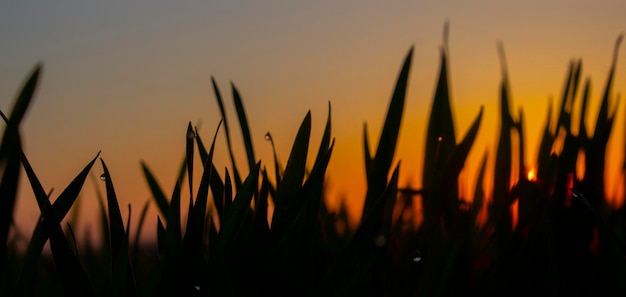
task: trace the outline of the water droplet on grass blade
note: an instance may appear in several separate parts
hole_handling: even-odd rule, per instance
[[[271,134],[268,132],[267,132],[264,137],[265,140],[267,141],[271,141],[272,139]]]
[[[196,137],[196,133],[192,130],[188,130],[188,134],[187,135],[188,139],[192,139]]]
[[[100,180],[102,181],[106,181],[106,173],[105,175],[104,173],[100,175]]]
[[[416,263],[421,261],[422,257],[421,252],[418,250],[416,250],[413,254],[412,260]]]

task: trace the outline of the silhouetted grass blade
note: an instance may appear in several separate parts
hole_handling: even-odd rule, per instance
[[[18,133],[19,126],[24,116],[33,97],[41,70],[41,64],[36,66],[29,78],[23,86],[13,105],[12,110],[7,122],[7,126],[3,135],[0,145],[0,274],[2,274],[6,257],[7,238],[9,233],[9,229],[13,218],[13,213],[19,180],[19,171],[20,163],[19,151],[20,141]]]
[[[449,159],[446,167],[449,173],[448,179],[452,180],[456,180],[465,164],[468,154],[472,147],[478,132],[480,125],[483,113],[483,108],[482,105],[480,111],[461,142],[456,146]]]
[[[169,203],[163,191],[159,185],[156,179],[143,160],[141,164],[143,172],[153,197],[162,216],[167,216],[169,208]]]
[[[130,267],[130,260],[128,254],[128,231],[125,230],[117,198],[110,173],[102,157],[100,160],[102,164],[104,172],[104,180],[106,189],[107,203],[109,219],[109,226],[111,249],[112,281],[108,292],[109,296],[119,296],[123,292],[128,296],[136,295],[136,290],[132,270]]]
[[[299,209],[291,209],[296,202],[291,200],[297,198],[296,193],[302,186],[305,171],[309,142],[311,127],[311,114],[309,110],[302,123],[295,138],[280,186],[277,190],[275,201],[275,208],[272,221],[272,230],[280,233],[284,231]]]
[[[382,130],[372,168],[372,175],[368,176],[367,187],[368,187],[363,210],[364,215],[378,202],[374,201],[385,191],[388,176],[395,152],[403,113],[407,87],[413,52],[412,46],[405,59],[401,70],[397,79],[395,87],[391,98]]]
[[[502,45],[500,43],[499,50],[502,67],[502,81],[500,89],[500,129],[495,161],[492,208],[489,216],[490,220],[493,220],[500,229],[507,232],[510,230],[509,207],[512,201],[509,194],[512,163],[512,141],[511,136],[514,123],[510,112],[509,101],[509,87],[508,76],[506,68],[506,62]]]
[[[238,188],[241,184],[241,178],[235,162],[234,156],[232,148],[230,136],[229,127],[225,111],[221,95],[218,87],[213,77],[211,77],[212,84],[216,98],[224,124],[224,129],[226,137],[228,149],[232,165],[233,174],[234,174],[235,184]]]
[[[246,154],[247,154],[249,169],[251,171],[255,165],[256,161],[251,138],[251,135],[247,119],[247,117],[241,98],[237,89],[234,84],[231,83],[234,104],[236,109],[243,137]]]
[[[204,266],[204,262],[202,254],[202,241],[205,230],[206,216],[210,181],[212,177],[212,166],[208,165],[213,163],[213,159],[215,143],[221,125],[221,121],[217,128],[206,160],[203,172],[197,194],[195,204],[191,205],[189,210],[185,234],[182,242],[183,270],[184,274],[182,278],[185,283],[183,291],[189,290],[192,294],[195,284],[200,283]]]
[[[482,159],[479,171],[477,177],[473,196],[472,209],[471,207],[472,215],[472,222],[476,222],[477,217],[479,213],[483,206],[486,197],[485,192],[483,185],[486,168],[488,157],[488,152],[485,152]]]
[[[329,147],[331,139],[331,129],[332,131],[331,122],[331,105],[329,101],[328,106],[328,116],[327,121],[322,138],[318,152],[315,160],[314,167],[319,163],[324,156],[329,149]]]
[[[193,204],[193,170],[194,148],[194,144],[195,132],[192,127],[191,123],[190,121],[187,128],[186,139],[186,157],[189,192],[190,199],[189,206],[189,212]]]
[[[369,144],[369,140],[367,127],[367,123],[364,123],[363,133],[363,137],[364,143],[363,141],[364,151],[364,161],[365,165],[366,179],[369,180],[370,178],[371,171],[373,166],[373,158],[372,160]]]
[[[223,255],[228,252],[231,245],[237,236],[242,225],[246,220],[245,218],[249,215],[250,209],[250,204],[254,195],[257,190],[259,172],[260,168],[260,161],[253,169],[237,192],[231,206],[225,214],[225,219],[220,225],[220,231],[218,235],[220,254]]]
[[[540,181],[544,181],[550,176],[549,167],[549,163],[551,152],[552,147],[555,137],[550,128],[552,120],[552,104],[549,104],[548,108],[547,119],[544,127],[543,132],[538,151],[537,160],[537,179]]]
[[[59,219],[56,216],[45,192],[35,173],[20,148],[21,160],[43,216],[45,224],[50,235],[50,244],[55,264],[63,291],[69,296],[95,296],[95,292],[92,287],[82,267],[63,234]]]
[[[224,189],[223,196],[219,197],[221,198],[221,202],[220,203],[222,216],[220,216],[220,222],[223,222],[223,220],[225,213],[227,213],[233,201],[233,187],[228,169],[226,167],[225,170],[225,185]]]
[[[438,170],[442,168],[452,152],[456,144],[456,138],[449,95],[448,70],[447,60],[448,50],[445,46],[441,49],[440,71],[427,127],[427,133],[425,143],[425,152],[422,181],[424,189],[428,192],[433,183]]]
[[[24,260],[17,284],[11,296],[32,296],[34,287],[31,285],[34,281],[38,259],[48,238],[49,233],[43,221],[40,220],[37,224],[24,255]],[[78,196],[91,169],[100,153],[99,151],[95,158],[90,161],[86,166],[72,181],[59,196],[52,205],[52,211],[59,220],[63,220]]]
[[[110,234],[112,257],[113,263],[117,262],[120,255],[122,243],[125,236],[125,231],[119,206],[113,184],[108,168],[102,159],[100,159],[104,172],[104,178],[106,189]]]
[[[199,134],[196,128],[196,141],[202,162],[203,166],[211,165],[211,172],[210,187],[213,197],[220,197],[223,195],[224,187],[224,183],[221,178],[213,162],[207,163],[208,158],[208,154]],[[222,120],[220,123],[224,122]]]

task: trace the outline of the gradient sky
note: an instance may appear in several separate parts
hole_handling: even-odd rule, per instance
[[[44,65],[37,95],[22,127],[25,151],[45,187],[59,193],[99,150],[110,169],[124,217],[129,203],[133,206],[133,227],[142,205],[150,196],[140,169],[140,159],[147,162],[167,192],[171,192],[178,167],[184,153],[185,130],[188,122],[199,125],[204,140],[211,139],[220,117],[209,79],[214,75],[225,97],[235,148],[242,144],[232,103],[229,82],[235,82],[243,98],[258,158],[271,169],[271,147],[262,137],[269,130],[273,135],[281,161],[285,164],[297,128],[309,109],[313,117],[312,146],[318,146],[327,114],[327,101],[332,103],[333,135],[337,141],[328,172],[331,208],[344,196],[350,201],[352,218],[358,217],[365,190],[362,141],[363,122],[368,122],[372,150],[377,139],[401,62],[412,45],[415,51],[397,156],[402,159],[401,184],[419,187],[425,130],[437,76],[443,25],[449,19],[451,97],[458,138],[462,136],[483,104],[486,113],[465,176],[472,175],[483,152],[495,150],[497,119],[498,86],[501,79],[496,43],[502,41],[506,50],[514,111],[523,107],[526,116],[527,162],[532,168],[540,131],[545,123],[550,96],[557,105],[569,60],[583,58],[583,76],[593,79],[591,111],[588,123],[593,122],[609,68],[616,38],[626,30],[626,2],[622,0],[604,1],[449,1],[211,1],[4,1],[0,3],[0,109],[8,112],[19,88],[38,61]],[[31,191],[26,184],[20,188],[17,210],[19,228],[29,237],[39,212]],[[80,218],[82,226],[95,225],[97,205],[93,183],[87,182],[82,193]],[[216,155],[218,168],[229,165],[223,132],[218,139]],[[618,62],[614,92],[626,91],[626,66]],[[612,146],[622,148],[624,119],[621,106]],[[154,235],[157,208],[152,205],[145,231],[147,237]],[[243,150],[237,150],[239,170],[247,172]],[[622,153],[613,153],[612,169],[622,163]],[[468,193],[475,186],[468,180],[463,187]],[[98,163],[93,170],[97,176],[103,171]]]

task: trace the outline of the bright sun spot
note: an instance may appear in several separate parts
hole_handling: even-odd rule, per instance
[[[535,181],[536,179],[535,171],[536,170],[532,169],[528,171],[528,180],[531,181]]]

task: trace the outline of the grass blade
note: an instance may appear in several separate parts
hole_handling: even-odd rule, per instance
[[[81,265],[72,250],[63,234],[59,219],[56,216],[45,192],[43,188],[25,155],[20,149],[21,160],[34,193],[43,216],[45,225],[50,235],[50,245],[63,291],[70,296],[95,296],[95,292]]]
[[[246,113],[239,93],[235,85],[231,83],[234,104],[236,109],[243,137],[246,152],[248,160],[249,169],[251,172],[255,165],[256,161],[252,143],[251,136],[248,124]]]
[[[169,203],[163,191],[159,185],[156,179],[150,170],[145,162],[141,161],[141,164],[143,172],[151,192],[154,200],[158,208],[161,213],[161,215],[166,216],[168,212],[169,207]]]
[[[237,192],[230,209],[225,214],[225,218],[223,222],[220,226],[220,230],[218,237],[220,254],[223,255],[227,253],[238,234],[243,222],[245,222],[250,210],[250,205],[257,188],[260,165],[260,161],[253,169]]]
[[[226,137],[228,149],[232,165],[233,175],[234,175],[235,183],[237,186],[241,185],[241,178],[235,162],[234,156],[232,148],[228,122],[227,119],[220,91],[214,78],[211,77],[212,84],[216,97],[224,125],[224,129]]]
[[[187,173],[188,177],[190,202],[189,203],[189,212],[193,204],[193,170],[194,148],[194,143],[195,133],[192,127],[191,122],[189,122],[186,135],[186,155]]]
[[[24,85],[15,101],[9,118],[7,124],[0,146],[0,273],[1,275],[5,267],[7,242],[10,226],[13,220],[13,213],[19,180],[20,170],[19,172],[20,162],[19,152],[20,142],[18,132],[19,126],[24,116],[33,97],[41,70],[41,65],[37,65]]]
[[[311,114],[309,110],[302,123],[295,138],[285,170],[282,182],[277,190],[275,201],[275,208],[272,221],[272,229],[279,234],[285,230],[297,213],[300,209],[291,209],[297,201],[290,201],[296,198],[296,194],[302,186],[305,171],[311,128]]]
[[[34,287],[32,286],[36,272],[37,262],[40,256],[44,246],[48,238],[49,234],[44,222],[39,221],[36,226],[24,256],[24,262],[15,288],[11,296],[32,296]],[[52,210],[57,218],[62,221],[77,198],[91,169],[100,153],[100,151],[72,181],[59,196],[52,205]]]
[[[363,210],[364,214],[369,212],[372,207],[377,204],[376,199],[380,197],[385,190],[388,176],[395,152],[403,113],[407,87],[413,52],[412,46],[405,59],[397,80],[393,94],[389,105],[379,141],[375,157],[373,161],[373,166],[371,171],[373,174],[368,177],[367,186],[368,187]]]
[[[208,158],[208,154],[199,134],[196,128],[196,138],[195,136],[197,147],[198,145],[198,150],[200,154],[203,166],[211,165],[211,172],[210,187],[213,197],[222,197],[224,189],[224,183],[219,175],[216,168],[212,162],[208,163],[206,161]],[[223,123],[223,120],[220,122]]]

